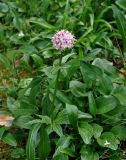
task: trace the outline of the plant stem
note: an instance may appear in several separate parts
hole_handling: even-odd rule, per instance
[[[58,84],[58,82],[60,74],[60,69],[62,61],[62,54],[60,54],[59,67],[57,74],[55,86],[53,98],[52,106],[51,113],[55,112],[54,111],[55,105],[56,96]],[[52,113],[52,115],[53,115],[53,114]]]
[[[18,80],[19,83],[19,78],[17,69],[15,63],[16,60],[14,56],[13,61],[13,73],[14,77]]]

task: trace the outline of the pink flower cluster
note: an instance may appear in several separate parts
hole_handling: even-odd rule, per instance
[[[75,42],[75,40],[74,36],[71,34],[72,33],[66,30],[60,30],[62,31],[58,31],[52,38],[53,47],[57,49],[58,50],[64,51],[63,50],[72,48]]]

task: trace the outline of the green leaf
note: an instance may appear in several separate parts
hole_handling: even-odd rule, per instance
[[[57,157],[64,157],[65,159],[69,157],[68,156],[64,154],[61,153],[61,150],[64,148],[68,148],[70,144],[71,136],[63,136],[61,137],[60,137],[56,145],[57,147],[53,156],[53,160],[58,160]],[[63,158],[63,160],[64,160],[64,159]]]
[[[82,97],[86,95],[85,94],[84,91],[85,93],[85,88],[83,83],[76,80],[72,80],[72,82],[71,80],[69,86],[70,90],[74,96],[78,97]]]
[[[19,48],[20,52],[21,52],[28,55],[32,55],[36,53],[37,55],[38,50],[34,47],[36,46],[26,43],[25,43]]]
[[[86,63],[82,61],[80,63],[80,68],[83,78],[84,81],[88,82],[89,81],[93,81],[91,82],[98,80],[102,77],[103,73],[101,69],[100,68],[90,64]]]
[[[32,80],[32,78],[23,78],[25,79],[21,79],[18,85],[19,88],[24,88],[28,87],[28,86]]]
[[[97,140],[97,141],[100,146],[109,148],[113,150],[117,150],[118,148],[119,141],[112,132],[104,132]]]
[[[99,68],[109,75],[116,75],[117,73],[116,69],[113,65],[113,63],[105,59],[95,58],[92,64],[99,67]]]
[[[7,11],[8,13],[9,8],[7,7],[9,6],[4,3],[1,3],[0,1],[0,12],[6,13]]]
[[[64,64],[63,63],[63,67],[61,69],[60,79],[63,80],[63,79],[66,80],[67,79],[68,80],[72,79],[71,78],[74,74],[74,72],[75,74],[79,66],[79,62],[77,58],[76,59],[72,59],[67,62]]]
[[[55,56],[54,52],[52,52],[51,49],[54,49],[52,48],[51,47],[49,51],[49,49],[46,50],[42,52],[42,54],[44,58],[44,59],[53,57],[54,56]]]
[[[26,124],[32,120],[34,119],[30,116],[28,115],[23,115],[18,117],[14,120],[14,124],[19,127],[22,128],[29,129],[29,125]]]
[[[26,146],[26,153],[28,160],[35,160],[35,152],[37,137],[38,131],[40,128],[41,124],[37,124],[33,125],[31,129],[29,134],[28,139]]]
[[[42,66],[43,62],[41,57],[36,54],[32,54],[31,56],[34,61],[36,67],[38,67]]]
[[[5,37],[4,34],[4,27],[2,26],[0,26],[0,36],[1,34],[0,38],[0,42],[3,42]]]
[[[57,135],[61,136],[59,137],[63,136],[63,133],[62,128],[60,124],[54,122],[52,125],[53,131],[57,133]]]
[[[118,29],[122,37],[123,41],[124,53],[126,52],[126,19],[123,13],[114,5],[112,5],[112,10],[113,8],[114,15]]]
[[[103,96],[96,99],[97,110],[97,114],[103,114],[108,112],[112,110],[118,106],[118,101],[115,97],[111,96]]]
[[[44,19],[40,18],[36,18],[34,17],[28,20],[31,24],[32,23],[42,26],[44,28],[52,30],[56,30],[57,28],[52,25],[47,23]]]
[[[2,62],[2,63],[6,68],[6,69],[10,70],[10,63],[6,56],[2,54],[0,54],[0,62]]]
[[[8,97],[7,101],[7,105],[10,111],[16,116],[27,115],[31,115],[29,114],[35,113],[36,109],[36,106],[32,104],[27,100],[29,99],[25,99],[23,96],[22,101],[18,102],[20,101],[16,100],[12,99],[14,98]]]
[[[119,7],[125,10],[126,10],[126,1],[124,0],[117,0],[116,3]]]
[[[89,124],[86,122],[80,122],[79,121],[78,126],[79,133],[83,140],[85,144],[89,144],[91,141],[91,139],[93,135],[93,127]]]
[[[23,148],[17,148],[11,152],[11,157],[14,158],[20,158],[25,155],[25,152]]]
[[[111,130],[111,131],[115,136],[116,134],[116,138],[117,137],[121,140],[126,140],[126,127],[121,125],[116,125],[118,126],[114,126]]]
[[[103,130],[103,126],[102,128],[100,125],[93,123],[92,126],[93,128],[94,136],[97,140],[98,136],[99,138]]]
[[[80,154],[81,152],[81,160],[99,160],[99,156],[98,153],[91,151],[93,150],[84,146],[81,148]]]
[[[112,95],[116,97],[120,102],[121,105],[126,106],[126,87],[124,86],[120,87],[122,86],[118,85],[113,89]]]
[[[44,123],[48,125],[49,124],[51,124],[51,120],[48,116],[44,116],[36,115],[37,116],[41,118],[42,119],[34,119],[26,123],[27,124],[24,124],[29,126],[30,125],[31,126],[33,124],[40,123],[40,124]]]
[[[0,127],[0,139],[1,139],[6,129],[5,127]]]
[[[30,129],[32,125],[37,124],[42,124],[42,120],[38,119],[33,119],[35,120],[32,120],[25,124],[26,125],[30,127]]]
[[[42,123],[44,123],[48,125],[49,124],[51,124],[51,118],[47,116],[42,116],[44,115],[40,116],[42,119]]]
[[[89,113],[85,113],[81,111],[78,111],[78,118],[81,119],[91,119],[92,117]]]
[[[36,103],[37,99],[36,97],[40,94],[40,87],[41,89],[40,85],[41,87],[42,77],[38,76],[36,76],[36,78],[35,76],[29,85],[30,91],[29,98],[29,102],[32,104],[36,105],[37,101]]]
[[[66,108],[68,115],[69,120],[70,122],[73,126],[75,129],[77,127],[78,115],[78,109],[75,105],[67,104],[66,103]]]
[[[62,153],[58,155],[51,159],[54,160],[69,160],[67,155],[66,155]]]
[[[92,92],[89,92],[88,96],[89,106],[89,110],[91,114],[95,116],[96,114],[96,108],[97,110],[96,105],[96,103],[93,95]]]
[[[47,12],[49,11],[47,10],[51,1],[52,0],[43,0],[42,3],[41,9],[44,14]]]
[[[82,43],[87,35],[89,35],[93,30],[92,26],[91,28],[90,26],[83,35],[77,40],[76,44]]]
[[[40,91],[40,83],[39,83],[36,85],[31,87],[29,97],[29,102],[32,104],[36,105],[37,101],[36,103],[37,99],[36,97],[39,95]]]
[[[44,125],[42,125],[40,133],[40,137],[39,150],[39,158],[42,160],[46,160],[51,149],[50,146],[50,141],[49,136],[46,129]]]
[[[58,113],[54,121],[55,123],[62,124],[69,124],[68,114],[66,110],[67,109],[63,109],[62,111]]]
[[[60,152],[65,154],[71,157],[76,157],[76,155],[75,151],[74,151],[70,148],[67,147],[62,149],[61,148]]]
[[[17,145],[16,139],[14,137],[11,133],[7,133],[3,135],[2,140],[9,145],[16,147]]]
[[[104,75],[97,83],[97,88],[100,93],[104,95],[109,95],[111,92],[113,88],[113,84],[110,78],[108,77],[110,76],[108,76],[104,74]]]
[[[31,88],[41,83],[42,79],[42,77],[40,76],[35,76],[32,80],[30,84],[29,85],[30,89]]]
[[[12,13],[13,11],[13,23],[15,28],[19,31],[21,31],[23,27],[22,23],[23,25],[23,19],[20,18],[18,14],[18,13],[13,10]]]
[[[69,5],[69,0],[66,0],[66,4],[63,17],[62,24],[62,28],[65,28],[66,26],[66,22],[68,18],[68,13],[70,8]]]
[[[71,57],[77,53],[71,52],[73,53],[68,54],[63,57],[62,58],[62,64],[67,62],[67,60]]]
[[[43,112],[44,115],[50,115],[50,111],[51,107],[50,109],[51,104],[51,100],[50,100],[48,92],[46,92],[48,93],[44,95],[42,100]]]
[[[61,102],[71,104],[72,103],[69,99],[67,95],[62,91],[57,90],[56,96]],[[54,93],[54,90],[50,89],[51,92]]]

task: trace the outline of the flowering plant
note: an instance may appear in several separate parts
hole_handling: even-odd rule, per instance
[[[71,34],[72,33],[66,30],[62,30],[60,31],[59,31],[54,35],[52,39],[53,47],[57,49],[57,50],[61,50],[62,51],[66,49],[71,49],[73,46],[75,42],[75,40],[74,36]]]
[[[117,0],[115,5],[113,0],[59,0],[35,0],[19,1],[3,0],[0,4],[0,70],[0,140],[9,145],[9,150],[12,151],[9,157],[5,158],[6,148],[3,152],[4,156],[1,156],[3,150],[0,150],[0,159],[12,159],[31,160],[111,160],[120,160],[125,159],[126,121],[126,80],[125,65],[126,43],[126,27],[125,6],[121,4],[126,0]]]

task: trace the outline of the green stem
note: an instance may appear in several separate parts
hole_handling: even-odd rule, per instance
[[[55,105],[56,96],[58,84],[58,82],[60,74],[60,69],[62,62],[62,54],[60,54],[59,67],[59,71],[58,69],[56,80],[54,92],[52,106],[51,113],[55,112],[54,111]],[[52,113],[52,115],[53,115],[53,114]]]
[[[19,78],[17,69],[15,63],[16,60],[14,56],[13,61],[13,73],[14,77],[18,80],[19,83]]]

